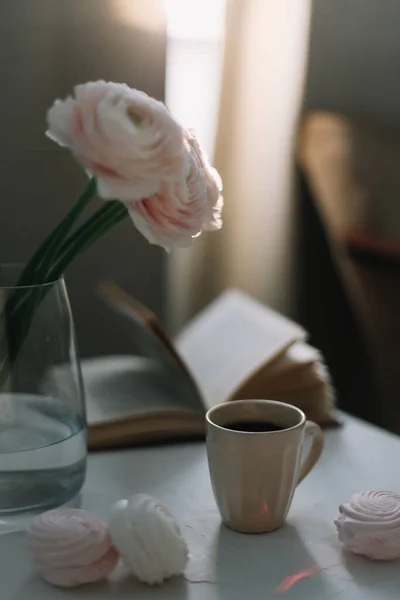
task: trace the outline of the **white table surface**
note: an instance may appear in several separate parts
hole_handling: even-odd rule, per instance
[[[82,494],[82,506],[107,519],[110,505],[117,499],[141,492],[153,494],[169,507],[179,521],[190,546],[190,559],[185,578],[172,580],[161,587],[151,588],[137,583],[118,570],[108,582],[71,590],[61,590],[45,584],[33,573],[23,533],[0,536],[0,600],[118,599],[161,600],[262,600],[278,597],[300,600],[318,600],[338,598],[345,600],[398,599],[400,592],[400,563],[373,563],[363,558],[342,555],[333,522],[338,513],[338,503],[347,501],[352,493],[369,489],[400,490],[400,439],[352,419],[348,419],[344,428],[326,433],[326,449],[318,465],[298,489],[285,527],[271,534],[255,536],[236,534],[222,527],[212,494],[207,468],[205,446],[201,443],[102,453],[90,455],[87,481]]]

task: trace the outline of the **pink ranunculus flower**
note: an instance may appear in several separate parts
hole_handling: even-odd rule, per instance
[[[207,185],[206,196],[206,202],[205,217],[203,225],[203,229],[207,231],[214,231],[222,228],[222,220],[221,215],[223,207],[223,197],[221,194],[223,188],[221,178],[217,170],[211,166],[206,156],[202,150],[198,141],[193,131],[189,130],[187,133],[187,141],[191,150],[195,155],[199,164],[204,171]]]
[[[189,163],[189,173],[185,181],[177,184],[162,184],[161,189],[155,194],[140,201],[133,201],[127,204],[131,218],[139,231],[147,238],[149,242],[163,247],[168,251],[173,247],[186,247],[190,245],[193,238],[197,237],[201,233],[208,214],[207,199],[207,179],[199,159],[195,152],[190,149],[188,151]]]
[[[47,113],[48,127],[47,135],[62,146],[68,147],[77,160],[93,175],[97,178],[99,196],[105,199],[137,200],[154,195],[161,189],[162,182],[172,185],[183,180],[188,172],[188,155],[185,145],[185,132],[162,103],[148,96],[143,92],[129,88],[126,84],[98,81],[76,86],[73,95],[64,100],[57,100]]]

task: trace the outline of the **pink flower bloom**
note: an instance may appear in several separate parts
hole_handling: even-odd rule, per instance
[[[48,136],[61,145],[68,147],[77,160],[92,174],[97,178],[99,195],[105,199],[136,200],[156,194],[161,188],[162,182],[173,185],[183,181],[188,172],[187,155],[184,138],[184,132],[163,104],[141,92],[122,84],[100,81],[76,86],[74,90],[74,96],[55,102],[48,112]]]
[[[203,225],[203,229],[207,231],[214,231],[222,228],[222,220],[221,216],[223,205],[223,198],[221,194],[223,186],[218,171],[211,166],[207,158],[202,150],[196,137],[192,131],[189,131],[187,140],[190,148],[196,157],[199,165],[203,170],[205,174],[207,188],[206,193],[206,200],[205,219]]]
[[[169,251],[173,247],[186,247],[191,244],[192,238],[197,237],[201,233],[206,214],[206,195],[207,185],[204,172],[198,163],[196,156],[190,152],[188,155],[190,167],[189,174],[185,181],[177,184],[162,184],[160,191],[153,195],[138,201],[133,201],[127,204],[131,218],[139,231],[147,238],[150,243],[160,245]]]
[[[194,134],[183,129],[173,118],[164,105],[140,91],[131,89],[126,85],[99,81],[76,86],[73,95],[62,101],[58,99],[48,112],[48,127],[47,135],[61,145],[68,147],[77,160],[96,178],[98,195],[104,199],[119,199],[126,205],[133,221],[139,230],[151,243],[158,244],[168,249],[174,246],[186,246],[204,230],[216,230],[222,227],[221,213],[223,202],[221,194],[222,185],[217,171],[211,167],[202,151]]]
[[[175,246],[186,247],[191,244],[192,239],[200,235],[203,230],[216,230],[222,227],[221,213],[223,201],[220,192],[222,185],[217,171],[211,167],[201,150],[196,138],[191,133],[187,139],[187,152],[189,164],[189,173],[184,181],[172,184],[163,183],[159,191],[155,194],[138,201],[131,201],[128,205],[130,215],[138,230],[147,238],[150,243],[157,244],[168,250]]]

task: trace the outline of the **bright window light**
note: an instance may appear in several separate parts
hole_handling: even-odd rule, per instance
[[[178,39],[195,39],[200,40],[211,39],[220,39],[224,26],[224,17],[226,0],[164,0],[167,17],[168,37]]]

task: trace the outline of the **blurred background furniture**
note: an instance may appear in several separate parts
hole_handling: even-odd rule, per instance
[[[400,213],[400,145],[392,133],[337,114],[316,112],[307,116],[301,129],[299,145],[299,160],[302,177],[301,209],[302,213],[302,265],[300,284],[300,312],[302,321],[310,331],[313,340],[326,356],[337,386],[340,404],[351,412],[400,433]]]
[[[398,308],[400,297],[399,228],[400,220],[400,82],[398,75],[400,48],[397,24],[400,18],[400,4],[395,0],[312,0],[307,72],[299,131],[300,143],[296,155],[301,164],[299,198],[299,258],[297,315],[312,331],[312,336],[328,357],[338,391],[339,402],[345,409],[400,433],[400,411],[398,407],[400,390],[400,361],[397,356],[400,342],[400,321]]]

